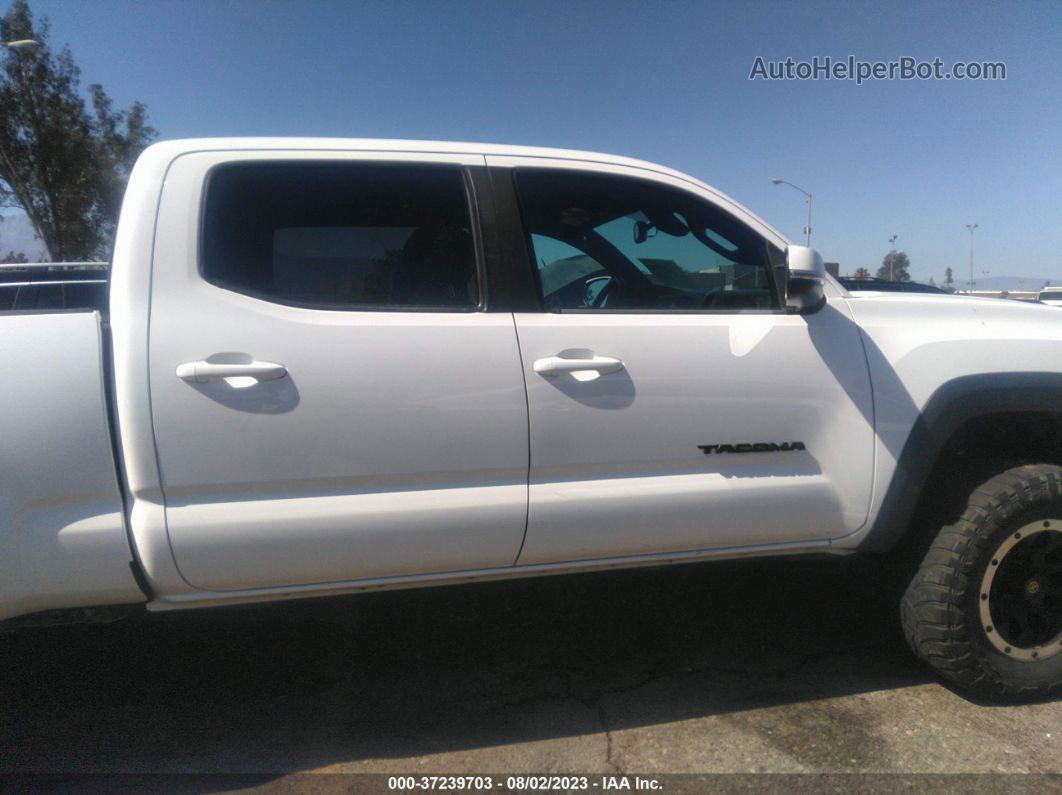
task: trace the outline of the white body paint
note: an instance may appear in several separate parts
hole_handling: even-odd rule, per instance
[[[7,372],[0,485],[0,618],[52,608],[144,601],[128,563],[133,559],[153,593],[149,608],[163,609],[720,557],[853,550],[873,525],[902,447],[925,403],[941,384],[966,374],[1062,370],[1062,315],[1047,307],[980,299],[911,295],[851,295],[830,281],[826,305],[816,313],[560,314],[331,311],[284,306],[212,286],[197,273],[199,216],[205,176],[217,164],[247,160],[336,160],[410,162],[505,168],[529,165],[623,175],[688,191],[734,215],[776,247],[788,242],[749,211],[694,179],[654,164],[590,153],[467,144],[345,140],[229,139],[169,142],[151,147],[136,165],[124,202],[112,268],[113,396],[120,462],[113,461],[106,411],[99,322],[95,313],[0,315],[0,363]],[[698,445],[800,441],[806,449],[741,455],[705,455]],[[198,377],[212,367],[235,363],[251,369],[224,382]]]

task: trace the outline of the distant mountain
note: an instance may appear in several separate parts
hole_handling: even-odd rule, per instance
[[[1057,278],[1050,280],[1044,277],[989,276],[976,279],[975,290],[1005,290],[1028,291],[1039,291],[1049,280],[1051,285],[1062,286],[1062,278]],[[955,286],[959,289],[966,289],[968,281],[955,277]]]
[[[21,214],[0,215],[0,258],[4,257],[9,251],[24,253],[30,261],[40,261],[43,257],[43,248],[36,238],[31,224],[26,216]]]
[[[1040,290],[1046,282],[1053,286],[1062,286],[1062,272],[1057,276],[1053,278],[1039,276],[1035,277],[1022,277],[1006,275],[998,276],[982,276],[976,280],[975,290],[979,291],[983,290],[990,291],[996,290],[1021,291],[1031,292]],[[969,286],[968,278],[955,273],[953,286],[956,290],[965,291]],[[929,283],[929,276],[923,278],[921,274],[917,273],[911,279],[916,282]],[[938,286],[943,286],[938,274],[933,282]]]

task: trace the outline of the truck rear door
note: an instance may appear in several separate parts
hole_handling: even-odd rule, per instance
[[[526,522],[528,454],[526,399],[512,314],[485,311],[480,219],[470,173],[485,164],[481,156],[394,153],[202,153],[180,156],[170,168],[163,191],[154,253],[149,345],[152,412],[170,541],[178,568],[189,584],[207,590],[232,590],[511,566],[519,553]]]

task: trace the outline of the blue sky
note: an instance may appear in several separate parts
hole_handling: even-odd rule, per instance
[[[221,135],[307,135],[453,139],[593,149],[645,158],[694,174],[734,197],[794,239],[802,237],[804,197],[769,180],[784,177],[814,194],[813,245],[847,271],[880,264],[892,233],[911,258],[914,278],[941,280],[946,266],[968,279],[968,223],[976,222],[976,271],[1062,280],[1062,2],[774,2],[511,0],[428,2],[328,0],[29,0],[35,15],[50,18],[52,45],[70,44],[85,83],[101,82],[120,106],[139,98],[163,138]],[[749,81],[753,59],[845,58],[850,54],[861,60],[890,60],[909,55],[922,60],[1005,61],[1006,81],[805,81]]]

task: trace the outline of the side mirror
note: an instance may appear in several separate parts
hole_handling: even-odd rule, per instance
[[[813,314],[825,305],[826,299],[823,285],[826,272],[821,255],[815,250],[807,247],[790,245],[786,252],[788,277],[787,282],[787,296],[786,305],[792,311],[799,314]]]

